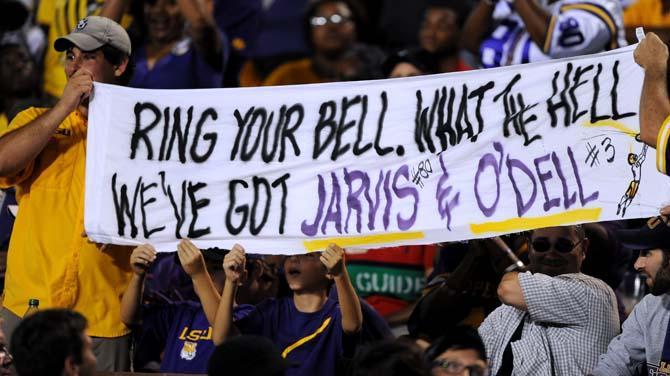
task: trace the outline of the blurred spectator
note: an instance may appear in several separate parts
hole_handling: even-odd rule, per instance
[[[5,33],[0,40],[0,136],[6,132],[10,121],[17,113],[31,106],[46,105],[45,101],[38,100],[38,71],[26,45],[18,33]]]
[[[426,356],[427,360],[431,365],[431,372],[433,376],[463,375],[478,376],[488,376],[489,372],[484,344],[481,338],[475,329],[467,326],[458,326],[450,329],[445,336],[441,337],[434,341],[426,351]]]
[[[259,29],[256,38],[245,42],[245,52],[249,59],[244,63],[240,72],[240,86],[246,87],[253,86],[260,86],[272,71],[285,62],[302,58],[308,54],[305,32],[302,22],[309,0],[285,0],[263,1],[258,0],[260,11]]]
[[[421,349],[416,345],[411,342],[398,340],[387,340],[370,345],[361,349],[356,355],[352,363],[351,376],[425,376],[429,375]]]
[[[1,37],[3,32],[16,30],[22,27],[29,18],[30,10],[25,1],[19,0],[0,0],[0,35]]]
[[[366,0],[373,20],[378,20],[374,23],[378,30],[378,38],[380,43],[384,48],[393,49],[400,49],[411,48],[419,44],[416,31],[420,29],[425,10],[428,4],[429,0],[415,0],[411,1],[401,0]],[[377,11],[379,13],[377,17],[374,16]]]
[[[190,373],[204,373],[207,369],[207,361],[215,349],[211,337],[212,330],[210,323],[214,321],[222,287],[222,269],[218,274],[214,272],[214,263],[220,267],[222,259],[215,260],[207,267],[202,253],[189,240],[182,240],[179,244],[178,256],[184,270],[190,276],[201,304],[186,302],[164,306],[158,306],[151,310],[142,311],[141,307],[142,299],[141,294],[147,269],[156,257],[156,252],[149,244],[135,248],[130,259],[134,274],[121,302],[121,319],[128,326],[145,323],[144,331],[151,331],[158,344],[154,350],[163,353],[160,371],[165,372]]]
[[[339,369],[345,360],[351,357],[360,339],[363,317],[359,300],[351,284],[345,265],[343,249],[334,244],[329,245],[327,249],[320,253],[309,253],[287,257],[284,262],[284,268],[288,284],[293,292],[293,296],[276,299],[267,299],[254,307],[253,311],[240,320],[233,321],[233,308],[234,298],[239,282],[244,278],[245,250],[237,243],[224,258],[224,268],[226,275],[226,280],[214,326],[213,339],[217,345],[238,333],[261,335],[270,339],[282,349],[282,356],[287,359],[299,362],[298,367],[289,370],[288,375],[340,375]],[[328,290],[333,280],[339,297],[336,301],[328,298]]]
[[[0,137],[0,188],[15,186],[20,213],[15,223],[10,246],[2,312],[9,338],[25,312],[30,299],[39,299],[42,307],[69,307],[80,312],[89,319],[89,334],[93,337],[99,370],[125,370],[129,365],[128,351],[130,343],[129,329],[120,321],[119,298],[131,277],[128,261],[131,248],[112,245],[95,244],[83,236],[85,150],[88,108],[88,99],[93,89],[93,81],[122,85],[126,83],[130,50],[130,40],[125,30],[118,24],[107,18],[92,16],[80,21],[75,32],[55,40],[54,49],[67,52],[66,69],[69,79],[64,95],[53,108],[31,108],[18,114],[9,126],[11,130]]]
[[[461,30],[469,11],[468,3],[460,0],[429,0],[418,34],[420,47],[401,50],[391,56],[384,64],[386,77],[403,77],[446,72],[463,71],[472,69],[460,56],[460,48]]]
[[[91,376],[95,374],[96,362],[91,338],[86,334],[87,322],[85,318],[77,312],[61,309],[48,309],[36,313],[23,320],[16,330],[11,341],[11,351],[13,355],[16,369],[19,375],[24,376]]]
[[[462,71],[470,70],[471,68],[460,58],[460,49],[461,31],[469,12],[469,8],[466,2],[462,0],[429,0],[419,32],[419,40],[421,48],[434,56],[436,67],[436,72],[440,73]]]
[[[286,370],[290,365],[282,356],[280,352],[269,339],[260,336],[248,335],[243,335],[228,340],[221,345],[217,346],[209,362],[208,376],[221,376],[234,375],[257,376],[283,376]]]
[[[223,46],[229,53],[224,72],[223,87],[240,87],[240,72],[244,63],[253,53],[253,48],[266,22],[263,18],[263,13],[266,3],[270,5],[278,1],[248,0],[214,0],[213,16],[218,27],[227,37],[228,46]],[[295,10],[301,14],[302,8]],[[299,20],[296,27],[299,28]]]
[[[416,338],[426,338],[430,341],[446,334],[449,329],[459,324],[467,324],[475,327],[479,326],[486,316],[501,304],[496,294],[496,289],[503,275],[513,261],[490,239],[482,239],[465,242],[448,243],[440,250],[437,268],[439,274],[431,278],[424,295],[419,301],[408,322],[409,333]],[[515,237],[506,237],[508,243],[519,253],[521,247],[514,247]]]
[[[588,248],[589,242],[581,226],[567,226],[537,229],[532,231],[530,239],[530,272],[522,273],[512,272],[504,275],[497,291],[503,305],[490,314],[478,329],[484,341],[492,370],[497,375],[529,375],[542,374],[571,375],[584,374],[595,367],[599,355],[604,352],[609,342],[619,331],[619,321],[614,293],[603,281],[579,273]]]
[[[0,376],[11,376],[16,375],[16,371],[14,365],[13,357],[9,350],[9,345],[7,344],[3,329],[2,328],[2,321],[0,318]],[[4,252],[6,256],[6,252]]]
[[[350,79],[359,75],[350,73],[350,62],[352,58],[363,64],[381,65],[382,57],[380,52],[378,59],[374,59],[358,50],[354,50],[357,39],[358,17],[345,0],[319,0],[310,4],[305,15],[304,23],[309,46],[312,51],[312,57],[283,64],[270,74],[263,84],[269,86],[330,82]]]
[[[135,74],[129,86],[138,88],[169,89],[210,88],[220,87],[223,79],[223,73],[229,52],[227,37],[217,29],[212,13],[212,3],[204,0],[145,0],[132,3],[133,25],[130,30],[133,35],[134,47],[133,61],[135,65]]]
[[[225,280],[222,263],[226,251],[218,249],[210,249],[198,250],[189,240],[181,240],[178,253],[168,253],[171,260],[176,259],[175,265],[188,279],[188,284],[198,292],[195,301],[153,301],[148,305],[146,299],[134,318],[128,309],[128,324],[141,321],[141,327],[137,325],[134,361],[135,370],[186,373],[204,373],[207,369],[207,361],[214,350],[211,325],[212,317],[208,317],[203,309],[214,297],[211,287],[216,291],[214,313],[210,312],[209,316],[215,314],[220,294],[223,288]],[[238,291],[234,313],[235,319],[240,319],[253,309],[253,305],[264,299],[276,296],[277,275],[262,258],[251,258],[246,265],[247,277]],[[124,301],[129,309],[138,309],[131,303],[139,301],[137,286],[132,283],[124,295]],[[158,276],[161,281],[174,289],[175,280]],[[146,266],[145,277],[151,269],[153,262]],[[137,252],[152,255],[151,249]],[[175,276],[174,272],[169,272],[167,276]]]
[[[46,45],[46,36],[43,30],[34,23],[34,8],[38,2],[31,0],[0,0],[0,40],[4,40],[7,36],[25,46],[35,63],[41,63]]]
[[[66,85],[67,81],[64,71],[66,61],[64,53],[51,48],[57,38],[67,34],[74,30],[80,20],[89,15],[100,15],[120,23],[126,4],[129,0],[106,0],[102,1],[94,0],[40,0],[35,21],[47,30],[48,40],[44,62],[42,81],[44,94],[57,98],[61,96]]]
[[[600,356],[597,367],[591,373],[596,376],[645,374],[654,375],[666,375],[670,364],[670,355],[667,351],[670,339],[670,307],[668,303],[670,299],[670,229],[667,216],[650,218],[646,225],[632,230],[621,230],[617,233],[624,245],[641,252],[635,264],[636,271],[647,276],[646,282],[651,291],[633,310],[629,318],[624,322],[622,333],[611,341],[606,353]]]
[[[631,253],[622,246],[615,235],[616,230],[623,229],[625,225],[625,221],[607,221],[609,222],[592,223],[582,224],[583,227],[589,240],[589,247],[588,252],[580,270],[585,274],[602,280],[606,283],[614,290],[617,300],[618,310],[621,323],[627,318],[625,306],[617,289],[620,285],[631,260]]]
[[[358,296],[362,297],[378,311],[387,321],[392,328],[397,327],[396,335],[406,333],[405,325],[425,284],[426,277],[430,275],[433,269],[433,264],[437,247],[433,245],[418,245],[416,246],[402,246],[368,250],[347,250],[347,268]]]
[[[432,54],[422,49],[406,49],[397,52],[390,56],[384,63],[384,73],[386,77],[393,78],[417,76],[427,74],[432,74],[437,72],[436,62]]]
[[[594,0],[588,3],[578,0],[561,0],[553,1],[517,0],[513,2],[502,0],[480,0],[468,18],[463,31],[464,47],[478,56],[483,67],[487,68],[547,60],[548,59],[589,54],[617,48],[626,45],[623,25],[621,3],[617,0]]]
[[[635,28],[639,27],[643,27],[645,32],[654,32],[663,40],[667,42],[670,38],[670,1],[666,0],[637,0],[629,7],[624,12],[623,17],[626,33],[626,38],[629,43],[638,43],[635,33]]]

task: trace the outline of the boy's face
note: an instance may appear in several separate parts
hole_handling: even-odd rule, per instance
[[[285,259],[284,264],[285,277],[289,286],[292,291],[311,290],[316,290],[325,288],[328,284],[325,267],[320,260],[320,252],[309,253],[309,254],[289,256]]]

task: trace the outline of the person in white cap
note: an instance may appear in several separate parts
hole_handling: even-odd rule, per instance
[[[88,101],[92,93],[94,81],[121,85],[129,80],[129,59],[131,52],[131,43],[127,33],[120,25],[107,18],[91,16],[80,21],[72,33],[55,41],[54,49],[66,52],[65,71],[68,81],[60,100],[51,108],[30,108],[18,114],[10,124],[9,131],[0,138],[0,187],[16,187],[19,212],[13,230],[8,257],[2,314],[9,338],[27,308],[29,299],[39,299],[41,308],[59,307],[75,310],[83,314],[89,323],[88,334],[92,337],[99,370],[120,371],[129,369],[129,329],[121,322],[119,300],[132,275],[128,260],[132,249],[128,248],[95,244],[83,237],[84,187]]]

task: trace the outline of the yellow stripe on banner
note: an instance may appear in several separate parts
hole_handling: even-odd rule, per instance
[[[668,141],[668,137],[670,136],[670,116],[668,116],[662,124],[657,137],[656,150],[656,162],[657,168],[662,174],[667,174],[666,157],[666,153]]]
[[[289,353],[298,347],[311,340],[324,331],[331,321],[330,317],[325,320],[319,328],[313,333],[307,336],[300,339],[294,343],[285,348],[282,353],[282,358],[286,358]]]
[[[561,7],[561,11],[576,9],[583,10],[591,13],[602,19],[606,24],[610,30],[611,39],[610,44],[610,49],[615,49],[618,47],[617,36],[617,28],[615,23],[610,15],[605,11],[597,6],[590,4],[572,4]]]
[[[413,240],[419,240],[424,238],[425,236],[423,232],[400,232],[396,233],[387,233],[372,235],[361,236],[343,237],[311,240],[307,240],[303,242],[304,247],[308,252],[319,251],[327,248],[330,243],[335,243],[342,247],[360,246],[374,244],[380,244],[390,242]]]
[[[551,42],[553,37],[553,33],[557,16],[556,17],[555,15],[551,17],[549,26],[547,34],[543,48],[543,53],[548,54],[551,46]]]
[[[628,126],[621,122],[609,119],[607,120],[601,120],[594,123],[586,122],[582,123],[582,126],[587,127],[608,127],[613,128],[627,134],[632,137],[636,136],[638,132],[628,127]]]
[[[494,222],[488,222],[470,225],[472,233],[477,235],[488,233],[502,233],[522,231],[536,228],[540,228],[564,225],[580,222],[589,222],[598,221],[600,217],[602,208],[594,208],[592,209],[577,209],[561,213],[540,217],[516,218]]]

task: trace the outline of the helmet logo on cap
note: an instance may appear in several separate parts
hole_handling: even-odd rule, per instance
[[[84,18],[79,21],[76,27],[76,29],[80,30],[84,29],[87,25],[88,22],[87,18]]]

